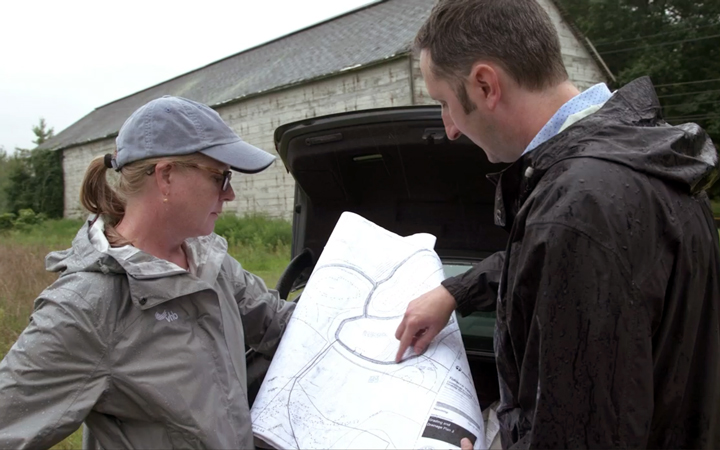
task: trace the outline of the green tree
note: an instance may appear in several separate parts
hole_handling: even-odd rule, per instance
[[[5,189],[9,211],[17,214],[20,209],[32,208],[32,178],[28,161],[28,157],[21,154],[16,154],[11,157],[8,180]],[[20,153],[21,148],[15,151]]]
[[[45,119],[41,117],[37,126],[32,127],[32,130],[36,137],[37,138],[32,142],[39,146],[54,136],[54,128],[47,129],[47,125]]]
[[[649,75],[655,85],[665,119],[672,124],[696,122],[707,131],[715,143],[720,143],[720,0],[559,0],[581,31],[590,39],[605,62],[618,79],[614,87],[619,87],[640,76]],[[713,194],[720,195],[720,183],[716,183]]]
[[[6,194],[6,186],[8,185],[8,181],[10,173],[10,157],[4,147],[0,145],[0,214],[4,213],[9,212],[7,195]]]
[[[63,184],[62,156],[61,152],[45,149],[35,149],[30,156],[30,164],[32,169],[33,179],[33,210],[39,213],[43,213],[52,218],[59,218],[63,216],[64,209]]]
[[[37,213],[43,213],[50,217],[62,217],[63,211],[63,182],[62,161],[60,152],[36,148],[32,150],[17,148],[15,154],[8,159],[8,175],[4,191],[7,203],[6,210],[15,213],[22,209],[31,209]],[[54,136],[54,128],[48,128],[45,121],[42,117],[37,125],[32,128],[35,138],[32,142],[39,146]]]

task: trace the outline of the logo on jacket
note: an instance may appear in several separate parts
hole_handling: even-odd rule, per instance
[[[155,314],[155,318],[159,321],[165,320],[169,322],[171,322],[178,319],[179,317],[175,312],[169,311],[166,310],[161,313],[162,312],[156,312]]]

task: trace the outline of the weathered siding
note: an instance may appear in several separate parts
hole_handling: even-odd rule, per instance
[[[98,141],[85,145],[79,146],[64,150],[63,159],[64,187],[64,216],[76,218],[86,214],[81,207],[79,198],[80,194],[80,188],[87,168],[90,162],[96,157],[104,155],[108,153],[114,153],[115,149],[115,139],[105,139],[107,140]]]
[[[537,0],[548,13],[559,34],[564,64],[567,69],[570,80],[582,91],[600,82],[608,81],[598,65],[592,57],[585,46],[575,36],[567,22],[563,20],[557,8],[548,0]]]
[[[348,111],[410,104],[407,59],[400,59],[365,69],[340,75],[323,80],[272,93],[218,109],[221,116],[239,135],[252,144],[276,154],[273,139],[274,130],[282,124],[317,116]],[[238,195],[235,201],[229,203],[227,209],[241,213],[264,211],[274,216],[290,218],[293,206],[294,180],[286,171],[279,158],[268,170],[254,175],[242,175],[232,182]]]
[[[395,60],[310,83],[252,98],[217,109],[222,118],[246,141],[275,154],[273,135],[275,129],[281,124],[316,116],[348,111],[410,104],[409,66],[407,58],[400,58]],[[236,174],[233,183],[237,199],[227,205],[226,210],[242,214],[250,212],[264,212],[276,217],[291,218],[294,192],[294,182],[279,159],[266,171],[253,175]],[[114,151],[114,139],[109,139],[67,149],[64,156],[65,188],[65,216],[76,217],[83,215],[79,202],[79,190],[85,170],[93,158]]]

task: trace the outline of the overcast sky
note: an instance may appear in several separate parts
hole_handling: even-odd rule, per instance
[[[185,2],[162,0],[124,0],[120,1],[76,0],[42,0],[38,1],[4,0],[0,2],[0,145],[10,152],[16,147],[32,148],[32,128],[42,116],[58,133],[97,107],[241,51],[370,3],[375,0],[208,0]]]

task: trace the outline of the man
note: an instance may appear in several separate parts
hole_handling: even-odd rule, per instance
[[[717,234],[704,190],[718,178],[717,153],[706,133],[693,123],[672,127],[662,120],[660,105],[648,78],[637,80],[611,94],[603,83],[581,93],[569,81],[561,56],[558,36],[546,13],[535,0],[440,0],[415,39],[429,95],[440,103],[448,139],[466,135],[483,149],[491,161],[513,163],[496,178],[496,223],[511,233],[505,250],[483,261],[466,274],[446,280],[443,285],[411,302],[395,336],[400,340],[398,361],[410,345],[422,353],[456,308],[461,313],[496,310],[495,349],[501,396],[498,412],[503,448],[621,447],[696,448],[713,446],[711,431],[718,402],[720,271]]]

